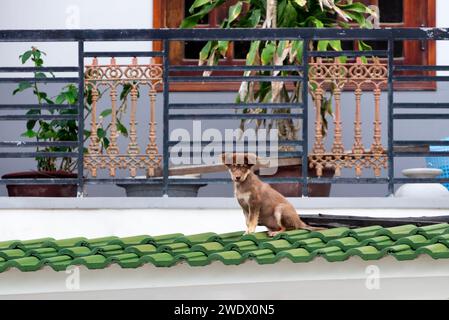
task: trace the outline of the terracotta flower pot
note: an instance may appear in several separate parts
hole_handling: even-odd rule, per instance
[[[302,185],[299,183],[280,183],[278,184],[270,184],[272,187],[283,195],[287,197],[300,197],[302,194]],[[302,165],[296,165],[292,166],[279,167],[277,171],[274,175],[264,177],[276,178],[289,177],[302,177]],[[331,188],[331,184],[308,184],[308,197],[329,197]],[[323,177],[333,177],[335,172],[333,169],[323,169]],[[308,177],[316,177],[315,169],[308,168]]]
[[[44,184],[22,185],[7,184],[8,195],[11,197],[77,197],[77,184],[72,184],[65,185],[61,184],[56,184],[48,185]],[[49,179],[53,178],[66,179],[77,179],[77,174],[64,171],[53,171],[49,172],[45,171],[28,171],[26,172],[19,172],[7,174],[2,176],[2,179]]]

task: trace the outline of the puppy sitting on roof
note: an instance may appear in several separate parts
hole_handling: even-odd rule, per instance
[[[261,225],[267,227],[269,236],[273,237],[279,233],[289,230],[299,229],[316,230],[321,230],[321,228],[312,227],[303,222],[299,217],[294,207],[279,192],[275,190],[268,184],[261,181],[253,171],[258,159],[255,154],[233,153],[225,153],[221,155],[222,161],[228,168],[234,183],[234,192],[237,199],[244,212],[247,228],[246,234],[255,232],[256,226]]]

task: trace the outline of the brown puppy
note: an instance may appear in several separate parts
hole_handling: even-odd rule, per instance
[[[228,167],[234,184],[234,193],[245,215],[247,228],[246,234],[254,232],[257,225],[267,226],[268,230],[268,234],[272,237],[284,231],[297,229],[318,230],[322,229],[309,226],[300,219],[295,209],[279,192],[275,190],[268,184],[260,180],[257,175],[253,172],[253,168],[257,161],[257,156],[253,154],[231,153],[225,153],[221,155],[223,163]]]

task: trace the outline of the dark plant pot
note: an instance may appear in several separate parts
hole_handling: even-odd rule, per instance
[[[302,195],[302,185],[299,183],[280,183],[278,184],[270,184],[272,187],[283,195],[287,197],[297,197]],[[302,177],[302,165],[296,165],[292,166],[279,167],[277,171],[274,175],[268,176],[264,176],[267,177],[273,178],[292,177]],[[329,197],[331,189],[331,184],[308,184],[308,197]],[[334,169],[324,169],[322,176],[326,178],[333,177],[335,172]],[[316,171],[312,168],[308,168],[308,177],[316,177]]]
[[[47,185],[43,184],[23,185],[6,184],[9,197],[77,197],[77,184],[70,184],[66,185],[60,184]],[[49,179],[53,178],[64,179],[76,179],[78,175],[64,171],[28,171],[26,172],[19,172],[7,174],[2,176],[2,179]]]
[[[127,197],[163,197],[163,190],[162,179],[160,184],[134,184],[117,184],[117,186],[124,188],[126,192]],[[169,197],[197,197],[199,188],[208,185],[199,183],[197,184],[170,184],[167,192]]]

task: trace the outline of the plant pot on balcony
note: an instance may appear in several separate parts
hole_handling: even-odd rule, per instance
[[[287,197],[298,197],[302,195],[302,185],[299,183],[280,183],[278,184],[270,184],[272,187],[283,195]],[[287,166],[279,167],[277,171],[274,175],[263,176],[268,178],[302,177],[302,165],[293,165],[291,166]],[[326,184],[308,184],[308,197],[329,197],[331,189],[331,184],[324,183]],[[334,177],[335,170],[327,168],[323,170],[323,178]],[[308,177],[317,177],[315,169],[311,168],[308,168]]]
[[[6,184],[9,197],[77,197],[77,184],[54,184],[50,185],[44,184]],[[77,174],[64,171],[27,171],[25,172],[19,172],[7,174],[2,176],[2,179],[54,179],[77,179]]]
[[[149,178],[142,176],[143,177],[129,178],[134,180],[139,179],[144,179],[159,180],[161,183],[153,184],[138,183],[128,184],[116,184],[120,187],[124,188],[126,192],[127,197],[163,197],[163,182],[161,177]],[[168,197],[197,197],[199,188],[208,185],[200,183],[194,184],[186,184],[179,183],[175,184],[170,184],[168,190]],[[177,179],[199,179],[201,175],[187,175],[183,176],[170,176],[170,178]]]

